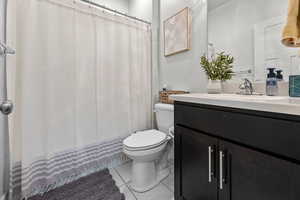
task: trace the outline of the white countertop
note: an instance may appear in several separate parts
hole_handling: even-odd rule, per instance
[[[293,98],[285,96],[273,96],[275,97],[267,96],[248,95],[226,94],[213,94],[195,93],[190,94],[178,95],[171,95],[170,98],[176,101],[194,103],[212,105],[227,107],[254,110],[280,113],[296,115],[300,115],[300,98]]]

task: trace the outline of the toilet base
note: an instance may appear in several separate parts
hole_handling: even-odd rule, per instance
[[[157,186],[160,182],[166,178],[167,178],[170,173],[169,169],[167,168],[156,172],[156,169],[155,162],[135,162],[135,160],[132,166],[132,181],[129,185],[130,188],[134,191],[139,193],[143,193],[148,191],[152,189]]]

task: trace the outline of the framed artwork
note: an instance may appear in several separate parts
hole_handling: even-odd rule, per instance
[[[166,57],[169,56],[182,52],[190,50],[191,46],[191,39],[190,41],[191,33],[191,20],[190,9],[187,7],[177,13],[164,21],[164,53]]]

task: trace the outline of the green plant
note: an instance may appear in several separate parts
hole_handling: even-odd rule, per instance
[[[204,70],[210,80],[222,80],[220,81],[230,80],[234,74],[233,69],[232,71],[234,59],[232,56],[228,55],[223,52],[217,54],[216,58],[212,58],[212,59],[210,62],[205,55],[201,57],[201,63],[200,61],[201,66]]]

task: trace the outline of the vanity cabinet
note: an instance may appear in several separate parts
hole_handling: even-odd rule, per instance
[[[178,102],[175,102],[175,200],[296,200],[300,199],[300,167],[297,153],[300,148],[300,145],[287,148],[284,144],[288,139],[297,140],[289,143],[300,142],[300,129],[295,130],[300,124],[296,116],[288,116],[252,111]],[[263,119],[263,123],[255,123],[256,119],[260,120]],[[263,141],[255,141],[259,135]],[[271,127],[270,132],[266,133],[267,127]],[[286,128],[284,132],[278,132],[283,129],[277,127]],[[282,134],[286,137],[293,136],[283,140]],[[292,154],[286,153],[295,150]],[[253,135],[247,137],[245,134]],[[287,123],[290,127],[285,127]]]
[[[181,183],[180,189],[181,196],[188,200],[190,199],[217,200],[217,191],[216,166],[216,157],[217,139],[189,130],[180,127],[176,127],[179,134],[177,135],[181,139],[177,138],[180,142],[181,147],[178,153],[182,154],[181,159],[180,175],[181,175],[180,181]],[[209,169],[208,165],[210,165],[210,172],[207,171]],[[212,174],[208,177],[208,173]]]
[[[220,164],[220,170],[223,170],[223,175],[219,178],[221,183],[221,177],[223,178],[223,189],[219,189],[218,193],[219,193],[220,200],[254,200],[252,199],[261,200],[295,200],[300,198],[300,193],[296,190],[293,189],[293,182],[298,181],[293,175],[293,170],[294,164],[290,162],[256,151],[237,145],[228,142],[220,141],[219,144],[219,151],[225,156],[222,158],[218,158],[225,164]],[[292,198],[291,194],[298,195]],[[300,186],[298,182],[297,186]]]

